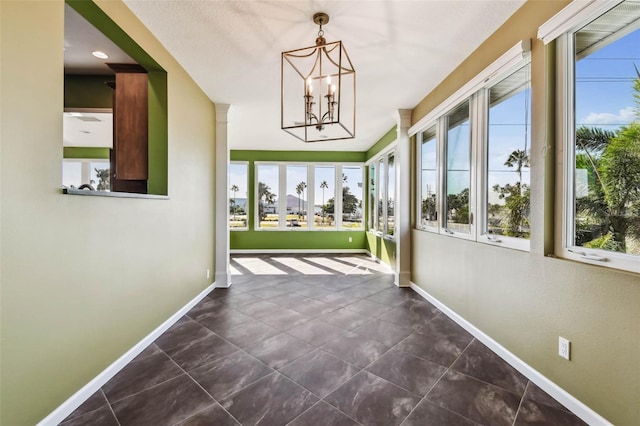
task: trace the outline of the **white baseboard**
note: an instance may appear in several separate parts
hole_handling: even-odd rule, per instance
[[[233,249],[229,251],[232,254],[311,254],[315,253],[322,254],[326,253],[329,254],[341,254],[364,253],[370,253],[365,249]]]
[[[162,334],[182,317],[216,287],[214,282],[193,299],[140,341],[83,387],[37,424],[37,426],[52,426],[57,425],[62,421],[97,391]]]
[[[503,359],[522,374],[588,424],[592,426],[612,426],[612,424],[583,403],[519,358],[472,324],[438,300],[416,284],[411,281],[411,288],[424,298],[435,306],[450,318]]]
[[[395,274],[395,272],[390,265],[379,258],[369,251],[367,250],[364,252],[369,255],[375,262],[385,267],[389,274]]]

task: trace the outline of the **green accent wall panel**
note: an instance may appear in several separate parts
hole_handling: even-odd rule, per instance
[[[366,232],[366,247],[369,252],[381,261],[389,265],[394,271],[396,267],[396,245],[395,241],[383,238],[370,232]]]
[[[366,162],[374,157],[386,147],[397,139],[397,126],[394,126],[371,147],[369,149],[366,153]]]
[[[113,90],[104,83],[115,80],[115,75],[65,75],[64,80],[64,104],[65,108],[107,108],[111,109],[113,104]],[[105,71],[109,70],[105,66]]]
[[[365,235],[365,231],[232,231],[230,237],[230,242],[231,250],[263,250],[267,249],[280,250],[301,250],[324,249],[346,250],[353,249],[366,249]],[[353,239],[349,243],[349,237]]]
[[[63,151],[63,155],[65,159],[109,159],[110,153],[110,148],[84,147],[64,147]]]

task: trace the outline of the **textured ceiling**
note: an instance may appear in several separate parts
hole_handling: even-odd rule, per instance
[[[128,6],[154,34],[214,102],[230,104],[229,144],[232,149],[308,150],[366,150],[395,124],[394,112],[400,108],[412,108],[521,6],[525,0],[376,1],[311,1],[307,0],[285,1],[219,0],[204,1],[150,0],[124,0]],[[324,28],[327,41],[342,40],[356,69],[357,77],[357,100],[356,139],[306,144],[280,130],[280,52],[313,45],[319,28],[312,22],[313,14],[320,11],[328,13],[331,21]]]

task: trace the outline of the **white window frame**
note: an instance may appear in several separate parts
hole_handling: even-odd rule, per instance
[[[249,213],[252,207],[250,202],[249,191],[250,186],[249,177],[250,176],[249,169],[250,166],[249,161],[230,161],[230,164],[243,165],[246,167],[246,180],[245,184],[247,188],[246,199],[246,205],[245,212],[247,216],[246,226],[242,227],[237,227],[231,228],[229,225],[230,217],[231,213],[227,212],[228,216],[228,226],[229,230],[234,232],[237,231],[241,232],[249,230],[249,223],[248,219]],[[228,192],[228,198],[231,199],[232,194],[229,185]],[[229,178],[228,183],[231,184],[231,183]]]
[[[443,168],[439,167],[441,154],[440,149],[440,137],[441,133],[439,129],[440,122],[436,121],[427,125],[424,130],[418,133],[416,139],[416,171],[417,169],[416,178],[417,178],[416,185],[417,190],[416,205],[417,210],[416,215],[417,220],[416,225],[417,229],[424,231],[436,233],[440,233],[440,224],[441,209],[439,204],[440,192],[441,192],[440,183],[442,180],[441,173]],[[432,128],[435,127],[436,167],[436,181],[435,185],[436,195],[436,226],[426,225],[422,224],[422,169],[422,148],[424,132]]]
[[[486,192],[488,165],[486,155],[488,148],[488,111],[487,90],[517,70],[530,62],[531,40],[522,40],[514,46],[434,109],[409,129],[409,136],[416,136],[416,198],[415,209],[417,230],[513,249],[530,251],[530,240],[501,236],[497,238],[486,235],[486,217],[487,213]],[[470,144],[469,233],[448,229],[446,214],[447,136],[448,130],[447,115],[458,106],[468,100],[469,104]],[[437,227],[421,225],[422,188],[421,175],[421,149],[423,132],[436,125],[437,194],[436,198],[437,218]]]
[[[254,230],[261,232],[283,231],[302,232],[312,231],[329,232],[336,232],[349,231],[356,232],[365,230],[364,215],[362,215],[361,226],[357,228],[344,228],[342,221],[342,189],[343,185],[342,178],[343,167],[360,168],[363,184],[365,176],[365,163],[347,162],[335,163],[331,162],[267,161],[254,161],[254,195],[253,199],[254,205]],[[307,172],[307,201],[307,228],[286,227],[287,205],[287,166],[307,166]],[[258,168],[262,165],[273,165],[278,166],[278,174],[279,178],[278,187],[278,204],[279,226],[272,228],[260,228],[258,189],[259,181]],[[332,228],[315,228],[315,220],[309,220],[310,210],[314,213],[310,216],[315,216],[315,201],[310,201],[315,199],[315,167],[334,167],[334,189],[333,194],[328,194],[330,199],[332,195],[334,199],[334,218],[336,226]],[[363,198],[367,195],[363,190]]]
[[[574,238],[574,218],[575,132],[575,111],[574,107],[575,91],[575,55],[573,34],[624,1],[622,0],[609,0],[597,2],[593,1],[588,3],[574,1],[539,28],[538,37],[546,43],[556,40],[556,74],[557,82],[556,109],[557,113],[556,130],[558,144],[557,149],[561,164],[556,173],[557,196],[556,222],[561,225],[556,229],[555,248],[556,255],[569,260],[633,272],[640,273],[640,256],[572,245]]]
[[[396,240],[396,232],[392,235],[387,235],[388,227],[388,210],[387,206],[388,188],[389,179],[388,178],[388,161],[390,154],[397,160],[396,146],[398,142],[394,141],[365,163],[365,167],[369,170],[369,165],[374,164],[376,168],[374,204],[372,209],[370,209],[370,215],[369,232],[379,237],[389,240]],[[395,181],[398,182],[399,174],[398,164],[395,162]],[[367,184],[367,201],[370,194],[370,175]],[[382,209],[378,208],[381,194],[382,195],[383,205]],[[394,216],[398,218],[397,203],[394,207]],[[380,161],[384,166],[384,174],[380,174]],[[380,222],[380,214],[382,214],[382,229],[377,229]]]
[[[501,235],[499,236],[490,236],[487,231],[488,202],[487,198],[488,192],[488,153],[490,141],[488,136],[489,128],[489,90],[516,71],[525,66],[531,66],[530,55],[522,60],[523,61],[512,66],[496,75],[485,87],[478,92],[478,100],[477,107],[478,113],[481,118],[478,122],[478,131],[481,141],[479,144],[478,162],[479,166],[477,193],[479,198],[477,223],[477,241],[487,244],[515,249],[525,251],[530,251],[530,239],[519,238]],[[531,108],[529,108],[529,123],[531,123]]]
[[[284,180],[283,173],[287,173],[280,165],[283,163],[270,161],[254,161],[254,195],[253,199],[254,205],[254,231],[277,231],[282,230],[283,226],[282,221],[282,202],[283,178]],[[258,170],[259,166],[278,166],[278,198],[277,202],[279,219],[278,223],[278,227],[270,228],[260,228],[260,223],[259,206],[260,202],[259,195],[259,175]],[[285,211],[286,209],[286,194],[285,196]],[[286,218],[286,212],[285,214],[285,220]]]

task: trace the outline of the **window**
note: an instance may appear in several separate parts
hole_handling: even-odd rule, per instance
[[[377,223],[377,219],[376,214],[377,210],[376,205],[376,192],[377,188],[376,181],[377,177],[376,170],[376,162],[369,164],[369,191],[368,214],[368,228],[373,231],[375,230],[375,223]]]
[[[561,137],[564,141],[562,177],[562,223],[558,252],[567,258],[640,272],[640,151],[640,70],[640,2],[626,1],[612,8],[603,4],[594,4],[590,17],[598,16],[588,22],[576,22],[558,40],[558,64],[563,76],[561,94],[566,100],[565,108],[560,108]]]
[[[395,154],[393,150],[388,150],[373,159],[369,166],[370,173],[369,180],[369,195],[370,199],[369,208],[369,230],[379,235],[389,238],[394,238],[395,222],[395,187],[396,179]]]
[[[346,166],[342,168],[342,226],[346,229],[362,229],[363,215],[363,179],[362,168],[358,166]]]
[[[247,184],[248,186],[248,163],[244,162],[234,162],[229,165],[228,172],[229,176],[228,181],[230,185],[229,190],[229,228],[232,230],[247,230],[248,208],[249,210]]]
[[[386,235],[393,236],[394,234],[394,228],[395,224],[394,219],[395,195],[395,158],[393,153],[391,153],[388,158],[387,189],[387,204],[387,220]]]
[[[314,225],[316,229],[336,229],[335,212],[335,176],[336,170],[334,166],[315,166],[315,214]]]
[[[525,250],[529,250],[529,193],[530,101],[530,42],[523,41],[510,50],[410,129],[410,135],[417,134],[417,200],[417,229],[485,243]]]
[[[482,233],[489,241],[505,240],[507,238],[529,239],[530,233],[529,217],[530,211],[530,148],[531,144],[530,109],[530,65],[526,65],[490,88],[487,95],[488,107],[488,124],[486,166],[486,184],[484,191],[486,205]],[[512,244],[527,248],[520,241],[511,241]]]
[[[362,199],[363,195],[363,168],[361,164],[265,163],[257,162],[255,166],[256,172],[256,230],[290,230],[294,231],[313,230],[319,231],[354,230],[363,229]]]
[[[64,159],[63,164],[63,186],[72,189],[83,189],[103,191],[109,191],[109,163],[107,160],[95,159]]]
[[[385,193],[388,191],[385,184],[387,180],[387,176],[385,172],[385,157],[379,159],[378,164],[378,172],[379,170],[378,178],[379,186],[378,184],[377,211],[376,215],[377,219],[376,227],[376,231],[384,234],[385,224],[385,211],[386,201]]]
[[[308,179],[307,165],[287,165],[286,168],[287,205],[286,209],[287,213],[286,222],[286,226],[295,229],[300,229],[307,228],[308,224],[308,210],[306,194],[308,193],[307,185]]]
[[[278,164],[261,164],[256,166],[257,183],[256,188],[258,212],[256,229],[276,229],[280,227],[279,202],[278,198],[280,177]]]
[[[420,216],[419,227],[423,228],[434,228],[437,230],[438,225],[437,218],[437,203],[436,199],[438,190],[437,185],[437,152],[436,127],[432,126],[421,134],[421,148],[419,157],[421,166],[420,185],[419,185],[421,193]]]
[[[470,234],[470,204],[471,166],[470,153],[471,145],[470,140],[471,136],[469,118],[469,101],[467,100],[457,107],[446,116],[447,123],[446,152],[446,178],[445,182],[446,190],[446,231]]]

